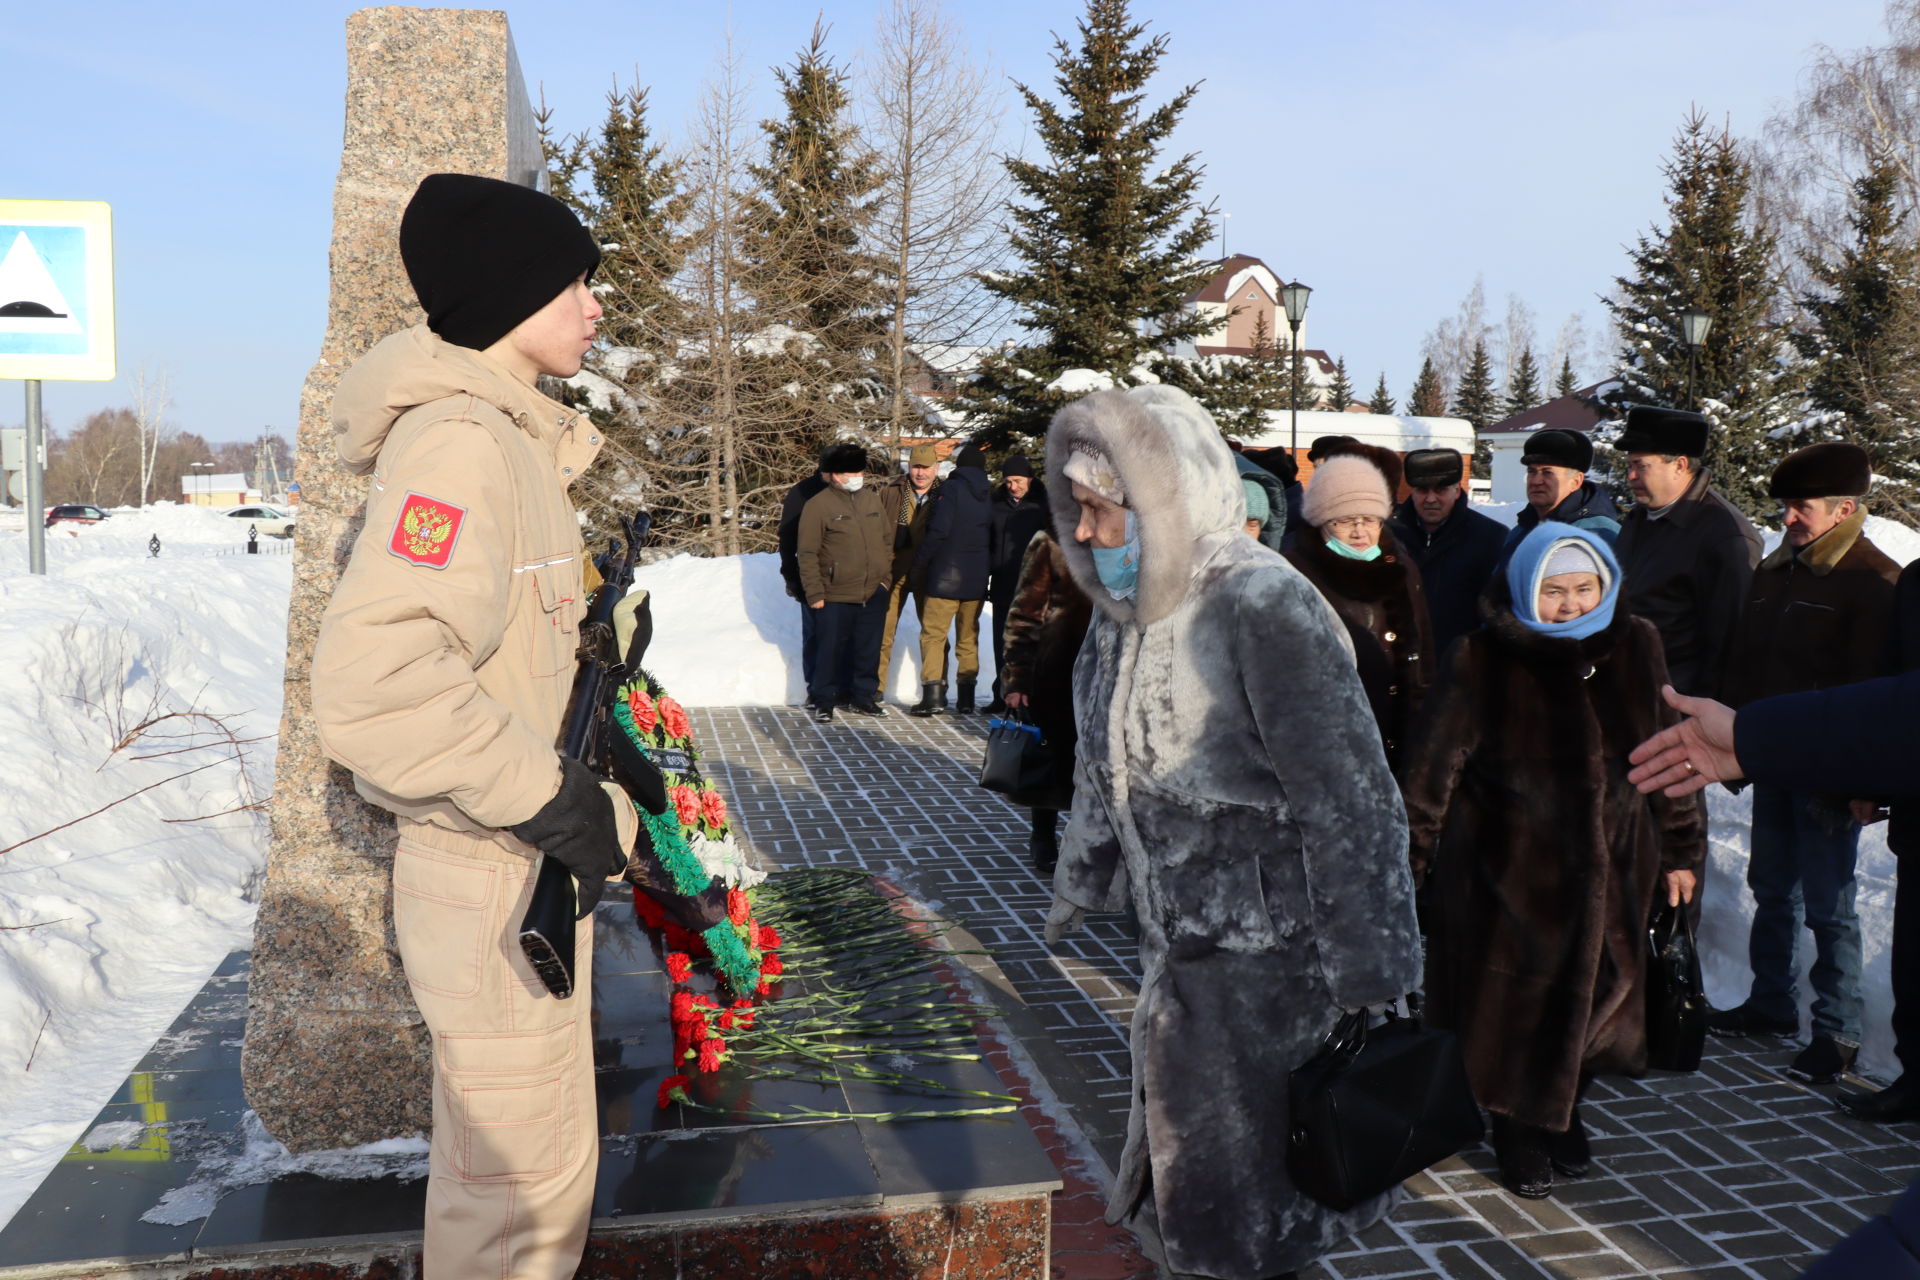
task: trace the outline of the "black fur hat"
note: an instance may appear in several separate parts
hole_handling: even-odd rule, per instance
[[[1628,409],[1623,430],[1614,447],[1621,453],[1652,453],[1699,458],[1706,452],[1709,430],[1708,420],[1698,413],[1636,404]]]
[[[1592,466],[1593,448],[1589,437],[1579,432],[1560,429],[1540,430],[1527,438],[1521,460],[1523,465],[1548,465],[1566,468],[1584,474]]]
[[[1403,465],[1406,483],[1410,486],[1434,488],[1460,483],[1463,475],[1463,455],[1452,448],[1438,447],[1411,451],[1405,456]]]
[[[857,443],[842,442],[827,446],[819,456],[819,471],[829,474],[841,474],[867,471],[870,463],[866,450]]]
[[[1773,472],[1769,486],[1770,496],[1784,501],[1801,499],[1864,496],[1870,488],[1872,475],[1869,457],[1860,446],[1841,442],[1824,442],[1804,447],[1785,458]]]

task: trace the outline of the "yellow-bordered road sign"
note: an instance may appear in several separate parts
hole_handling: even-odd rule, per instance
[[[116,376],[111,210],[105,202],[0,200],[0,379],[109,381]]]

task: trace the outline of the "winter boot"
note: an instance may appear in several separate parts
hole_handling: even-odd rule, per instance
[[[1572,1111],[1568,1129],[1559,1133],[1549,1133],[1550,1162],[1554,1173],[1573,1178],[1585,1177],[1592,1169],[1590,1145],[1577,1102]]]
[[[1492,1118],[1492,1142],[1498,1162],[1501,1181],[1511,1193],[1522,1198],[1539,1199],[1549,1197],[1552,1187],[1552,1170],[1549,1152],[1550,1134],[1545,1130],[1495,1113]]]
[[[1056,868],[1058,855],[1057,825],[1059,816],[1056,810],[1035,808],[1032,812],[1032,824],[1029,848],[1032,864],[1037,875],[1050,878]]]
[[[962,679],[957,682],[957,693],[953,708],[954,713],[960,715],[972,715],[975,711],[975,700],[976,680]]]
[[[919,703],[909,709],[909,716],[925,718],[930,717],[944,710],[946,703],[944,682],[930,682],[922,684],[923,694]]]

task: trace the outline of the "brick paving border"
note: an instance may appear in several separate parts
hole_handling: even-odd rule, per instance
[[[1027,814],[975,786],[985,722],[944,716],[919,721],[893,705],[884,719],[844,716],[822,727],[794,707],[695,708],[698,742],[749,843],[769,866],[856,865],[884,876],[963,923],[992,955],[992,980],[1009,988],[1010,1026],[1056,1096],[1047,1107],[1023,1090],[1023,1111],[1068,1183],[1055,1202],[1053,1280],[1144,1280],[1159,1274],[1129,1235],[1104,1226],[1102,1194],[1074,1155],[1081,1139],[1111,1168],[1124,1136],[1129,1084],[1126,1022],[1139,976],[1132,943],[1120,917],[1091,917],[1087,928],[1049,949],[1040,935],[1051,893],[1026,863]],[[1405,1202],[1392,1215],[1303,1273],[1304,1280],[1521,1277],[1660,1277],[1673,1280],[1790,1280],[1867,1217],[1883,1212],[1920,1170],[1920,1125],[1874,1126],[1835,1111],[1828,1090],[1804,1086],[1778,1073],[1795,1049],[1783,1039],[1712,1040],[1698,1073],[1597,1081],[1583,1112],[1594,1139],[1596,1170],[1586,1179],[1561,1182],[1547,1201],[1521,1200],[1499,1188],[1490,1149],[1477,1147],[1410,1181]]]

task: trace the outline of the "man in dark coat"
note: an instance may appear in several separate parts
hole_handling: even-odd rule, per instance
[[[1541,521],[1556,521],[1596,532],[1613,544],[1621,526],[1612,496],[1586,478],[1593,459],[1592,443],[1583,433],[1549,428],[1529,437],[1522,453],[1528,504],[1518,515],[1505,545],[1509,550]]]
[[[814,680],[818,613],[808,606],[802,585],[797,558],[797,536],[801,512],[808,501],[828,486],[824,470],[818,470],[791,487],[784,496],[778,532],[779,567],[788,595],[799,603],[802,612],[801,653],[803,683],[809,688],[805,705],[812,706],[811,690]]]
[[[945,480],[932,504],[926,536],[916,556],[913,575],[921,634],[922,699],[908,713],[927,717],[947,708],[946,671],[949,628],[957,628],[954,645],[957,668],[956,714],[972,714],[977,680],[979,619],[989,585],[991,528],[990,489],[983,452],[975,445],[967,445],[956,455],[954,472]]]
[[[1651,621],[1661,633],[1672,683],[1683,695],[1716,696],[1762,546],[1760,536],[1745,516],[1714,488],[1699,464],[1707,444],[1709,424],[1702,415],[1646,406],[1633,406],[1615,448],[1627,457],[1627,477],[1637,503],[1623,519],[1616,549],[1625,577],[1625,602],[1630,611]]]
[[[1050,878],[1057,864],[1059,815],[1071,799],[1077,734],[1072,687],[1074,665],[1090,622],[1093,604],[1073,581],[1060,545],[1050,534],[1035,537],[1028,549],[1015,596],[1009,604],[1003,682],[1006,703],[1040,729],[1045,743],[1053,750],[1052,785],[1058,796],[1057,806],[1034,806],[1029,851],[1036,873]]]
[[[923,444],[911,448],[906,472],[889,483],[896,519],[892,579],[880,646],[877,686],[883,698],[886,692],[898,619],[910,591],[911,570],[918,551],[925,538],[933,497],[940,485],[937,473],[939,461],[934,445]]]
[[[1896,1054],[1902,1065],[1902,1075],[1885,1089],[1872,1093],[1841,1090],[1835,1100],[1840,1109],[1860,1119],[1888,1123],[1920,1120],[1920,777],[1911,790],[1895,795],[1884,811],[1890,811],[1887,840],[1898,864],[1891,945],[1892,1021]],[[1920,560],[1903,569],[1895,585],[1889,664],[1901,672],[1920,673]],[[1913,892],[1899,894],[1900,884],[1912,879],[1917,882]]]
[[[1479,599],[1500,559],[1508,531],[1499,523],[1472,509],[1464,494],[1465,461],[1461,453],[1448,447],[1411,451],[1404,460],[1404,474],[1412,496],[1397,508],[1388,526],[1401,552],[1419,568],[1430,615],[1436,659],[1443,656],[1454,640],[1479,626]]]
[[[1882,675],[1897,566],[1862,534],[1866,514],[1860,502],[1871,482],[1867,453],[1850,443],[1821,443],[1794,452],[1775,469],[1769,492],[1785,504],[1783,543],[1757,568],[1727,674],[1727,701],[1736,707],[1761,698],[1841,685]],[[1802,909],[1816,942],[1812,1043],[1786,1070],[1809,1083],[1830,1083],[1852,1063],[1861,1037],[1861,940],[1854,900],[1858,825],[1846,808],[1849,796],[1762,784],[1755,786],[1748,881],[1757,902],[1748,944],[1754,984],[1745,1003],[1709,1016],[1709,1028],[1722,1035],[1793,1034],[1799,1030],[1793,958]]]
[[[822,454],[821,467],[829,482],[802,510],[796,537],[796,555],[805,603],[818,615],[815,678],[810,690],[816,721],[830,722],[841,694],[847,693],[853,711],[868,715],[884,715],[876,684],[877,656],[892,559],[895,509],[881,488],[865,486],[866,452],[860,445],[849,443],[832,445]]]
[[[995,664],[993,699],[987,708],[989,714],[1000,714],[1005,708],[1002,698],[1006,623],[1022,571],[1026,550],[1034,535],[1048,526],[1048,502],[1045,486],[1035,480],[1032,464],[1024,455],[1012,455],[1003,465],[1003,483],[992,493],[990,525],[989,601],[992,608],[992,641]]]

